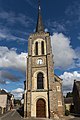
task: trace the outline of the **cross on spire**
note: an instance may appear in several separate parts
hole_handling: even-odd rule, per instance
[[[40,0],[38,0],[39,11],[40,10],[41,10],[40,4]]]
[[[40,1],[41,0],[38,0],[38,17],[37,21],[36,32],[44,32],[44,28],[42,20],[41,12]]]

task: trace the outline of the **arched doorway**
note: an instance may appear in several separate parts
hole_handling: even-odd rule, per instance
[[[36,104],[36,117],[40,117],[45,118],[46,116],[46,103],[44,99],[39,99]]]

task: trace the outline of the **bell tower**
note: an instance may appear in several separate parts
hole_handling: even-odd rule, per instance
[[[50,34],[47,32],[45,32],[42,20],[41,11],[40,3],[39,1],[38,12],[38,17],[37,21],[36,32],[30,35],[29,39],[28,40],[28,53],[27,62],[26,79],[26,85],[24,97],[24,116],[27,117],[37,117],[48,118],[53,117],[53,112],[56,112],[57,114],[58,108],[58,100],[56,92],[56,85],[54,71],[54,67],[53,56],[52,52],[51,43]]]

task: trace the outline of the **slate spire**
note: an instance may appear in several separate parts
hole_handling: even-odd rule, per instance
[[[38,5],[39,3],[38,8],[38,17],[37,21],[36,32],[44,32],[44,28],[42,20],[41,12],[40,1],[40,0],[37,1],[39,2]]]

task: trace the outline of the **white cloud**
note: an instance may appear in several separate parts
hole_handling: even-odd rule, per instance
[[[68,5],[68,7],[65,12],[65,13],[71,21],[69,22],[72,24],[74,20],[75,24],[78,22],[80,22],[80,2],[76,1],[78,2],[74,1],[73,2],[69,7]]]
[[[62,69],[66,68],[69,68],[70,65],[74,64],[74,60],[76,57],[75,51],[73,50],[71,45],[70,44],[70,39],[61,33],[54,33],[51,37],[52,51],[53,51],[54,59],[53,57],[54,61],[55,69],[57,67],[58,68],[62,68],[60,69],[64,68]]]
[[[72,72],[64,72],[63,75],[58,76],[62,79],[63,79],[63,90],[64,94],[70,91],[72,91],[74,80],[76,80],[80,81],[80,72],[76,71]]]
[[[11,91],[12,94],[14,95],[15,99],[21,99],[24,91],[22,88],[18,88],[16,89]]]
[[[75,51],[76,51],[76,54],[79,59],[80,57],[80,47],[77,47]]]
[[[12,74],[9,70],[9,72],[6,70],[1,70],[0,73],[0,84],[3,79],[3,83],[5,84],[9,84],[11,82],[9,81],[15,82],[20,80],[21,76],[20,75],[16,76],[16,74]]]
[[[0,84],[6,84],[6,81],[2,79],[1,80],[1,75],[0,78]]]
[[[0,13],[0,19],[6,20],[6,24],[11,25],[15,24],[16,23],[17,23],[24,26],[25,27],[31,26],[29,25],[35,21],[31,20],[33,19],[29,17],[24,15],[25,14],[20,14],[16,15],[16,14],[12,12],[2,11]]]
[[[48,30],[49,29],[45,28],[45,32],[48,32]]]
[[[10,50],[6,47],[1,47],[0,45],[0,67],[12,67],[22,71],[25,71],[26,69],[26,59],[27,53],[25,53],[17,54],[16,51],[12,50]]]
[[[76,53],[77,58],[76,62],[76,66],[80,68],[80,47],[77,47],[75,51]]]
[[[10,84],[10,82],[8,81],[6,81],[6,84]]]
[[[15,40],[26,41],[26,39],[12,35],[11,33],[12,32],[8,30],[10,29],[5,28],[1,28],[0,31],[0,40],[6,39],[7,40]]]
[[[64,22],[61,21],[59,22],[48,20],[46,24],[48,24],[46,26],[51,29],[52,32],[66,32],[66,28],[65,27]]]
[[[1,69],[0,72],[0,84],[9,84],[11,82],[16,82],[22,79],[23,78],[22,74],[23,76],[22,72],[23,73],[25,74],[26,68],[27,59],[26,58],[28,54],[26,53],[17,54],[15,50],[16,49],[9,49],[6,47],[1,47],[0,45],[0,68],[7,68],[5,69]],[[10,68],[16,71],[16,74],[15,72],[11,73],[13,72],[7,69]]]
[[[25,0],[31,7],[36,8],[36,6],[34,2],[35,1]]]

